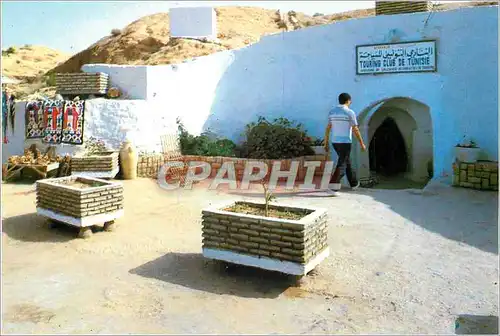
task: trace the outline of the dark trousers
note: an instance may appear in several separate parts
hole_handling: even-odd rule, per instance
[[[336,152],[338,156],[338,159],[335,171],[329,183],[339,183],[346,174],[347,178],[351,187],[357,186],[357,180],[354,172],[352,169],[350,157],[351,147],[351,143],[333,143],[333,147]]]

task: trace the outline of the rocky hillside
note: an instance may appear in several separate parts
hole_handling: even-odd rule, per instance
[[[90,63],[143,64],[155,65],[162,64],[179,63],[187,59],[206,55],[223,50],[238,48],[258,41],[261,36],[281,31],[275,20],[275,10],[270,10],[252,7],[221,7],[216,9],[217,14],[218,36],[220,43],[213,43],[184,39],[171,39],[169,28],[169,13],[159,13],[144,17],[134,22],[122,29],[115,29],[107,36],[98,41],[87,49],[73,56],[67,61],[54,69],[55,72],[78,72],[82,65]],[[323,19],[310,17],[303,14],[297,13],[297,19],[307,25],[325,23]]]
[[[62,64],[54,68],[53,72],[78,72],[82,65],[91,63],[144,64],[150,65],[179,63],[187,59],[211,54],[223,50],[239,48],[258,41],[262,36],[277,33],[282,30],[275,20],[276,16],[275,11],[254,7],[221,7],[216,9],[220,44],[184,39],[171,39],[169,32],[169,13],[160,13],[144,17],[134,22],[122,29],[115,29],[107,36],[98,41],[87,49],[75,55]],[[298,12],[296,17],[300,28],[316,25],[326,24],[349,19],[366,17],[375,15],[375,9],[364,9],[329,15],[318,13],[312,17]],[[499,4],[495,2],[465,2],[442,4],[435,6],[436,11],[455,9],[460,7]],[[289,23],[289,30],[294,30]]]

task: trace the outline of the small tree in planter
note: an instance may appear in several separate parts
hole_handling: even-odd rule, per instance
[[[276,200],[276,198],[273,193],[269,188],[269,180],[267,179],[262,179],[261,182],[261,184],[264,190],[265,211],[265,217],[269,217],[269,203]]]
[[[467,139],[465,135],[461,142],[455,146],[456,150],[456,157],[458,161],[468,163],[473,163],[477,161],[480,153],[480,149],[476,142],[472,139]]]

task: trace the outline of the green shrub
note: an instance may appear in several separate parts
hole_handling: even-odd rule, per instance
[[[285,118],[278,118],[271,122],[262,117],[258,117],[258,122],[247,124],[245,134],[246,140],[242,146],[242,150],[244,157],[256,159],[285,159],[314,154],[311,144],[302,125],[292,122]]]
[[[235,153],[236,147],[235,143],[228,139],[218,139],[215,135],[210,132],[203,133],[199,136],[194,136],[188,133],[180,119],[177,119],[177,122],[181,152],[184,155],[209,156],[216,156],[235,157]]]
[[[50,73],[46,79],[46,85],[49,86],[56,86],[56,78],[55,73]]]

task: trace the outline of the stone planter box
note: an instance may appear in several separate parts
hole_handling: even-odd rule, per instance
[[[461,162],[468,163],[475,163],[478,159],[480,152],[480,148],[455,147],[456,159]]]
[[[209,208],[202,211],[203,253],[204,257],[217,260],[300,276],[307,274],[329,255],[328,238],[327,213],[325,209],[313,208],[301,209],[296,207],[279,204],[272,204],[270,208],[286,209],[291,212],[307,210],[307,214],[299,220],[291,220],[238,213],[223,210],[235,204],[246,204],[263,207],[264,203],[252,202],[232,202]]]
[[[312,146],[312,148],[314,151],[316,155],[325,155],[326,153],[324,146]]]
[[[469,163],[457,161],[453,164],[453,186],[459,187],[470,188],[480,190],[489,190],[498,191],[499,182],[498,169],[498,162],[488,161],[479,161],[475,163]]]
[[[90,226],[104,224],[104,230],[111,230],[115,220],[123,215],[123,187],[121,183],[108,181],[99,179],[76,176],[69,176],[65,177],[42,180],[36,183],[37,213],[56,221],[81,228],[79,236],[84,237],[91,235]]]
[[[108,152],[104,152],[89,156],[75,155],[71,160],[71,169],[72,175],[76,175],[85,177],[108,178],[114,178],[118,174],[119,168],[119,153],[114,151],[110,151]]]

